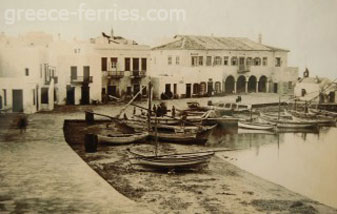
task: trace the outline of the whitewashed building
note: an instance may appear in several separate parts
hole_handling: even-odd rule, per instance
[[[174,37],[172,41],[153,48],[151,52],[151,77],[154,79],[157,96],[167,96],[184,97],[207,96],[236,93],[293,93],[293,88],[298,77],[298,69],[293,67],[288,67],[287,58],[288,50],[273,47],[262,44],[261,37],[259,42],[255,42],[245,38],[236,38],[205,36],[178,35]]]
[[[52,66],[48,66],[48,45],[53,39],[47,34],[39,32],[34,33],[30,33],[17,37],[10,37],[3,34],[0,37],[0,109],[4,109],[16,112],[33,113],[42,110],[52,110],[54,107],[54,79],[49,75],[56,69]]]
[[[94,50],[98,57],[96,61],[99,65],[99,69],[102,80],[102,97],[109,95],[116,97],[123,97],[135,95],[144,85],[145,88],[148,82],[147,75],[149,68],[150,47],[145,45],[139,45],[133,40],[128,40],[119,36],[114,36],[113,30],[110,35],[91,39],[91,43],[93,44]],[[143,94],[146,95],[146,90],[143,90]]]
[[[337,83],[330,80],[331,79],[315,76],[317,77],[310,77],[309,75],[309,71],[307,68],[304,73],[303,78],[299,78],[297,82],[296,83],[294,91],[294,95],[301,100],[306,101],[318,102],[323,103],[336,103],[337,98],[336,100]]]

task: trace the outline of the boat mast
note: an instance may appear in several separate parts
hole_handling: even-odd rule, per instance
[[[281,106],[281,96],[279,96],[278,110],[278,122],[280,120],[280,116]]]
[[[148,121],[148,130],[150,133],[151,129],[151,116],[152,100],[152,85],[151,81],[149,81],[148,86],[148,113],[147,115],[148,119],[147,117]]]

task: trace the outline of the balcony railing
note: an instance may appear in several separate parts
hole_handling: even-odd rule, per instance
[[[124,71],[107,71],[107,76],[113,78],[120,78],[124,77]]]
[[[75,77],[71,77],[71,83],[86,83],[86,84],[94,82],[93,81],[93,77],[91,76],[77,76]]]
[[[52,77],[50,77],[49,80],[45,79],[44,84],[46,85],[50,85],[51,80],[54,79],[54,84],[57,84],[58,82],[58,77],[56,76]]]
[[[238,66],[238,73],[245,73],[250,71],[250,66],[247,66],[243,64],[239,65]]]
[[[132,71],[131,76],[131,78],[142,78],[146,76],[146,71]]]

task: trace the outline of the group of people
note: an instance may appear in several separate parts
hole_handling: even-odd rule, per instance
[[[166,104],[163,102],[162,102],[158,105],[154,104],[152,110],[152,114],[154,114],[158,117],[162,117],[167,114],[170,110],[168,110]],[[171,116],[174,117],[176,116],[176,109],[174,105],[173,104],[171,111]],[[145,111],[141,110],[141,115],[146,115]],[[135,116],[136,112],[136,108],[134,108],[133,113]]]

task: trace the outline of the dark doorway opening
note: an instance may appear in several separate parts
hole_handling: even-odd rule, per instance
[[[68,105],[74,105],[75,103],[75,87],[67,86],[67,90],[66,103]]]
[[[235,80],[233,76],[230,76],[226,78],[225,85],[225,92],[229,94],[230,94],[234,93],[235,85]]]
[[[256,92],[256,88],[257,78],[255,76],[251,76],[248,81],[248,91],[249,93],[254,92]]]
[[[274,93],[278,93],[278,83],[274,83],[273,86],[273,91]]]
[[[237,81],[237,93],[244,93],[245,91],[246,85],[246,81],[244,76],[240,76]]]
[[[13,103],[12,108],[13,108],[13,112],[23,112],[23,90],[18,90],[14,89],[12,92],[13,99]]]
[[[191,97],[191,84],[186,84],[186,96],[187,98]]]
[[[82,86],[81,89],[81,103],[82,105],[86,105],[90,104],[90,87],[86,86]]]
[[[258,87],[258,92],[266,92],[266,90],[267,78],[265,76],[261,76],[259,80]]]
[[[117,97],[117,87],[115,86],[108,86],[107,90],[108,88],[108,95],[114,96]]]

